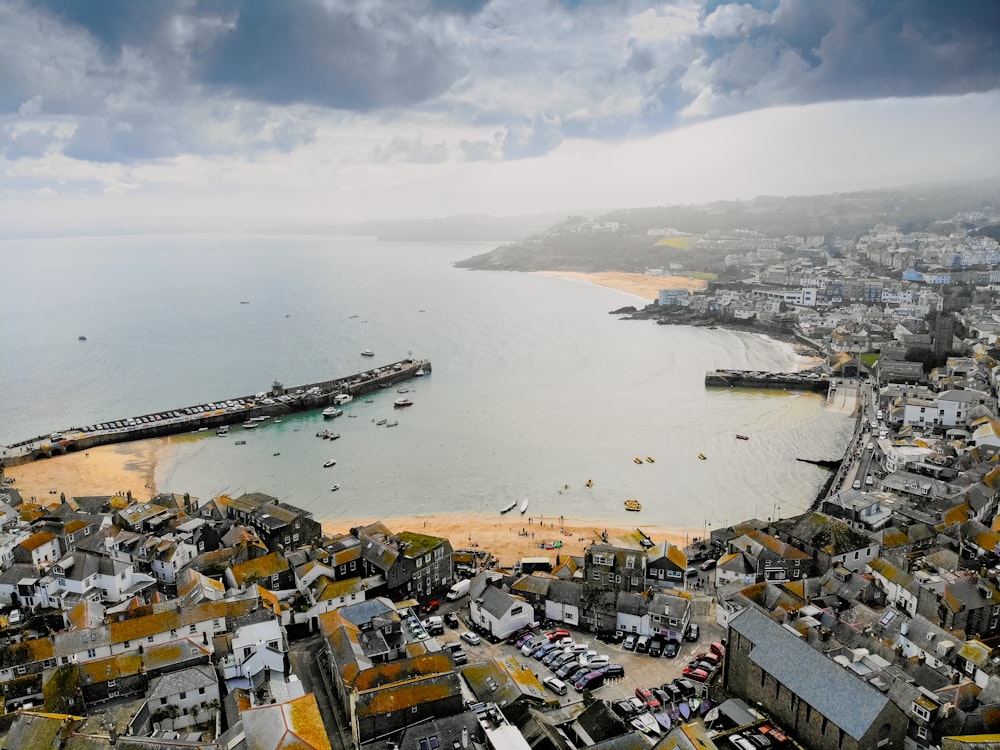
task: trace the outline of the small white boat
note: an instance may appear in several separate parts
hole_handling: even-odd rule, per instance
[[[426,374],[421,367],[413,374],[418,377],[423,376]]]
[[[383,418],[384,419],[380,419],[375,422],[378,426],[384,425],[387,423],[387,419]]]
[[[413,403],[409,398],[401,398],[395,399],[393,404],[395,408],[399,408],[411,406]]]
[[[371,350],[366,349],[361,351],[361,355],[363,356],[370,357],[374,356],[374,352]]]
[[[353,400],[353,396],[345,393],[341,393],[334,396],[334,404],[339,406],[350,402]]]
[[[229,425],[223,425],[218,427],[216,431],[216,435],[221,436],[225,436],[229,434]]]
[[[331,459],[326,461],[323,465],[324,468],[328,468],[336,465],[336,460]]]
[[[283,422],[282,421],[280,418],[276,418],[274,421],[275,424],[279,424]]]
[[[501,507],[500,513],[505,514],[509,512],[515,508],[518,504],[516,500],[511,502],[502,508]]]
[[[336,491],[340,489],[339,485],[336,485],[336,484],[331,487],[331,491]]]
[[[525,513],[528,506],[528,499],[526,496],[521,502],[519,507],[519,511],[522,515]]]
[[[322,415],[325,418],[334,418],[343,414],[343,411],[334,406],[330,406],[323,410]]]
[[[241,426],[245,429],[253,429],[257,428],[259,423],[254,421],[247,421]]]
[[[409,389],[405,387],[400,387],[402,388],[397,389],[397,393],[404,394],[409,392]]]
[[[388,427],[393,427],[398,426],[398,420],[394,420],[391,422],[389,422],[385,425]]]

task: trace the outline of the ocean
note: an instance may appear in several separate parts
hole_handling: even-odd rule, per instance
[[[647,523],[702,529],[753,517],[788,516],[808,508],[828,474],[795,458],[840,458],[853,426],[847,415],[824,410],[824,398],[813,394],[705,389],[704,372],[715,367],[793,370],[799,361],[790,346],[753,334],[620,320],[608,311],[644,301],[616,290],[532,274],[457,270],[453,262],[492,249],[497,243],[380,242],[370,238],[216,234],[0,241],[5,285],[0,300],[0,387],[4,400],[0,445],[62,429],[265,391],[275,379],[292,386],[337,377],[412,356],[432,360],[433,374],[407,383],[414,406],[393,410],[394,389],[356,400],[332,424],[316,412],[291,415],[248,432],[235,427],[226,439],[207,432],[175,439],[155,471],[158,488],[203,497],[260,490],[312,511],[322,520],[466,512],[492,516],[510,501],[529,497],[529,515],[623,524]],[[641,515],[623,511],[628,497],[643,503]],[[343,436],[332,442],[315,437],[326,426]],[[399,421],[395,428],[375,424],[382,418]]]

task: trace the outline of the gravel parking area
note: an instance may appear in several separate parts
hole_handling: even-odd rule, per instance
[[[625,671],[624,677],[607,678],[603,686],[592,691],[595,696],[610,701],[632,697],[637,687],[656,687],[682,675],[683,670],[697,653],[707,651],[710,643],[725,638],[725,631],[707,616],[692,620],[700,625],[701,632],[698,642],[683,642],[675,658],[653,657],[624,649],[622,644],[600,642],[594,633],[580,631],[571,626],[559,625],[536,629],[540,635],[555,629],[567,629],[573,641],[608,657],[613,664],[621,664]],[[446,629],[443,641],[461,643],[471,663],[489,658],[508,658],[513,656],[519,663],[530,669],[541,679],[553,675],[549,668],[530,656],[524,656],[517,647],[503,643],[493,644],[484,639],[477,645],[471,645],[460,639],[461,634],[467,630],[464,616],[459,630]],[[560,703],[564,705],[580,701],[582,695],[570,685],[567,695],[559,697]],[[701,694],[703,690],[701,683],[694,683]],[[702,606],[700,609],[711,611],[715,608]]]

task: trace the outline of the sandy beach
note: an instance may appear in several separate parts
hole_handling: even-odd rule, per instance
[[[582,555],[584,547],[600,539],[605,530],[610,542],[632,547],[638,544],[639,536],[635,528],[610,527],[598,520],[552,518],[518,514],[516,510],[507,515],[489,515],[461,513],[385,518],[365,517],[323,523],[327,534],[347,533],[351,528],[381,521],[394,532],[409,531],[448,538],[455,549],[471,549],[490,552],[506,566],[523,557],[549,557],[554,562],[557,556]],[[111,495],[130,491],[136,500],[146,500],[158,492],[154,479],[155,466],[163,451],[169,450],[171,437],[97,447],[84,453],[74,453],[6,469],[6,476],[15,478],[15,487],[26,501],[33,499],[42,504],[58,504],[61,492],[68,497]],[[641,513],[636,515],[636,524],[657,543],[667,540],[681,546],[702,534],[704,530],[689,530],[641,525]],[[542,549],[543,543],[562,542],[561,548]]]
[[[657,276],[634,273],[608,272],[589,273],[560,271],[538,271],[542,275],[578,281],[611,288],[651,300],[656,300],[661,289],[687,289],[691,291],[698,291],[707,288],[707,282],[686,277],[670,276]]]

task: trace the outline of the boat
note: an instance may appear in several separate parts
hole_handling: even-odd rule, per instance
[[[667,732],[671,729],[672,723],[667,711],[659,711],[653,714],[654,719],[660,727],[663,732]]]
[[[593,481],[590,479],[589,478],[585,484],[585,486],[588,487],[588,488],[593,486]]]
[[[324,435],[324,439],[335,440],[340,438],[340,433],[330,432],[328,430],[326,435]]]
[[[636,729],[650,735],[659,735],[659,726],[650,714],[643,712],[636,715],[630,719],[630,724]]]
[[[750,439],[749,436],[748,436],[741,434],[736,434],[736,438],[742,440],[746,441]]]
[[[249,421],[263,422],[271,418],[270,417],[269,415],[260,415],[262,416],[258,416],[252,417]]]
[[[375,424],[379,426],[384,425],[387,423],[387,419],[383,418],[376,421],[375,420]]]
[[[668,717],[674,722],[678,721],[680,717],[680,711],[675,707],[673,707],[668,710]]]
[[[395,408],[399,408],[411,406],[413,403],[410,399],[404,398],[399,398],[394,400],[393,404]]]
[[[222,425],[216,429],[216,436],[225,436],[229,434],[229,425]]]
[[[275,452],[274,451],[273,456],[280,456],[280,452]]]
[[[426,374],[421,367],[413,374],[418,377],[423,376]]]
[[[238,440],[234,443],[237,445],[245,445],[247,441],[243,440]]]
[[[641,503],[637,500],[633,499],[626,499],[624,502],[624,506],[627,511],[632,511],[634,512],[641,511],[642,507]]]
[[[652,457],[648,456],[646,458],[646,462],[649,463],[655,463],[655,461]]]
[[[323,410],[322,415],[325,418],[330,419],[334,418],[343,414],[343,411],[334,406],[330,406]]]
[[[387,422],[386,426],[389,427],[393,427],[398,426],[398,420],[394,420],[390,422]]]
[[[521,502],[519,506],[519,512],[523,515],[526,511],[529,502],[526,496]]]
[[[400,387],[402,388],[397,389],[397,393],[404,394],[409,392],[409,389],[405,387]]]
[[[699,452],[698,457],[701,460],[707,460],[707,456],[704,454]]]
[[[333,466],[336,465],[336,460],[332,459],[326,461],[323,465],[324,468],[328,468]]]
[[[338,393],[334,398],[334,404],[339,406],[351,402],[353,399],[353,395],[344,393]]]
[[[371,350],[366,349],[361,351],[361,355],[366,357],[370,357],[374,356],[374,352]]]
[[[274,421],[275,424],[279,424],[283,422],[282,421],[280,418],[276,418]]]
[[[246,305],[250,304],[250,301],[246,300],[242,301],[239,304]]]
[[[359,317],[359,315],[355,314],[349,316],[349,319],[355,319]]]
[[[696,714],[700,705],[701,701],[698,697],[692,697],[687,700],[693,716]]]
[[[198,428],[197,432],[204,432],[208,430],[208,427],[202,427]]]
[[[711,699],[707,698],[702,700],[698,710],[698,712],[701,717],[705,717],[707,715],[714,705]]]
[[[501,509],[500,512],[501,514],[505,514],[517,507],[517,500],[512,501]]]
[[[639,465],[643,464],[643,460],[642,459],[638,457],[634,457],[634,463],[639,464]]]
[[[685,721],[689,718],[691,714],[691,710],[689,705],[687,701],[682,701],[678,706],[678,710],[680,714],[681,719]]]
[[[252,421],[247,421],[242,424],[243,429],[254,429],[258,427],[258,422]]]
[[[87,341],[87,337],[83,335],[82,335],[78,337],[79,342],[80,341]]]
[[[336,485],[336,484],[331,487],[331,491],[336,491],[340,489],[339,485]]]

